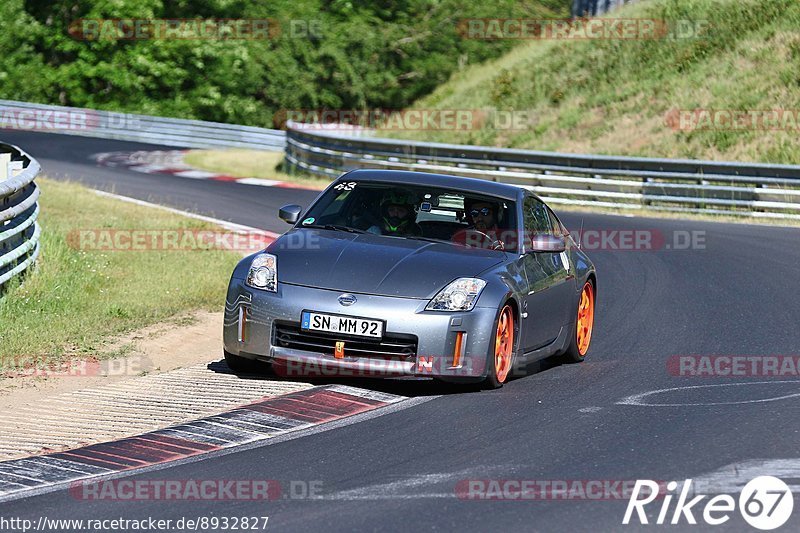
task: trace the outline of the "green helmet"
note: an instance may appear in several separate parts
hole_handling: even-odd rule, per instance
[[[386,193],[385,193],[381,201],[381,207],[383,208],[389,205],[398,205],[406,207],[412,210],[415,200],[412,194],[408,192],[400,190],[392,190]]]
[[[385,193],[381,201],[381,211],[384,225],[386,230],[393,233],[399,231],[413,219],[415,199],[412,194],[406,191],[398,190],[392,190]],[[390,217],[388,213],[388,208],[393,205],[404,207],[407,212],[404,218]]]

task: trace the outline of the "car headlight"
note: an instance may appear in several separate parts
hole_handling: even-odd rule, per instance
[[[255,256],[252,262],[246,278],[246,284],[254,288],[275,292],[277,289],[277,258],[271,254],[263,253]]]
[[[434,297],[426,307],[426,310],[439,311],[468,311],[473,308],[481,292],[486,285],[486,281],[475,278],[459,278],[448,285]]]

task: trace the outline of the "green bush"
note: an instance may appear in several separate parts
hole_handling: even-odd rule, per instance
[[[508,41],[482,41],[462,38],[457,31],[458,20],[469,17],[520,17],[565,16],[570,0],[497,0],[491,3],[480,0],[388,0],[381,3],[353,0],[119,0],[4,0],[0,5],[0,16],[5,22],[0,37],[0,98],[273,127],[276,112],[285,109],[329,109],[402,108],[446,81],[457,69],[498,56],[514,44]],[[70,25],[80,19],[124,19],[128,18],[157,19],[233,18],[276,19],[280,24],[280,36],[266,40],[120,40],[106,35],[94,41],[71,38]],[[291,21],[311,22],[322,31],[306,36],[292,35]]]

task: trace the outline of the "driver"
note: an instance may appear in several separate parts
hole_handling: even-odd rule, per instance
[[[498,225],[497,221],[498,207],[496,203],[478,199],[465,199],[465,205],[466,219],[469,224],[467,228],[459,231],[453,236],[452,241],[472,247],[502,249],[503,244],[500,240],[501,230]]]
[[[398,236],[404,236],[409,235],[418,236],[422,234],[421,228],[415,223],[416,215],[414,207],[415,203],[413,197],[410,193],[399,190],[394,190],[386,193],[381,200],[381,219],[380,224],[371,226],[367,231],[373,233],[381,235]]]

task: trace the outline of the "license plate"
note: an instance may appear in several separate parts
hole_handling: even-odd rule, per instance
[[[373,338],[378,339],[382,338],[384,327],[384,321],[348,316],[318,313],[311,311],[303,311],[301,318],[301,329],[311,331],[315,331]]]

